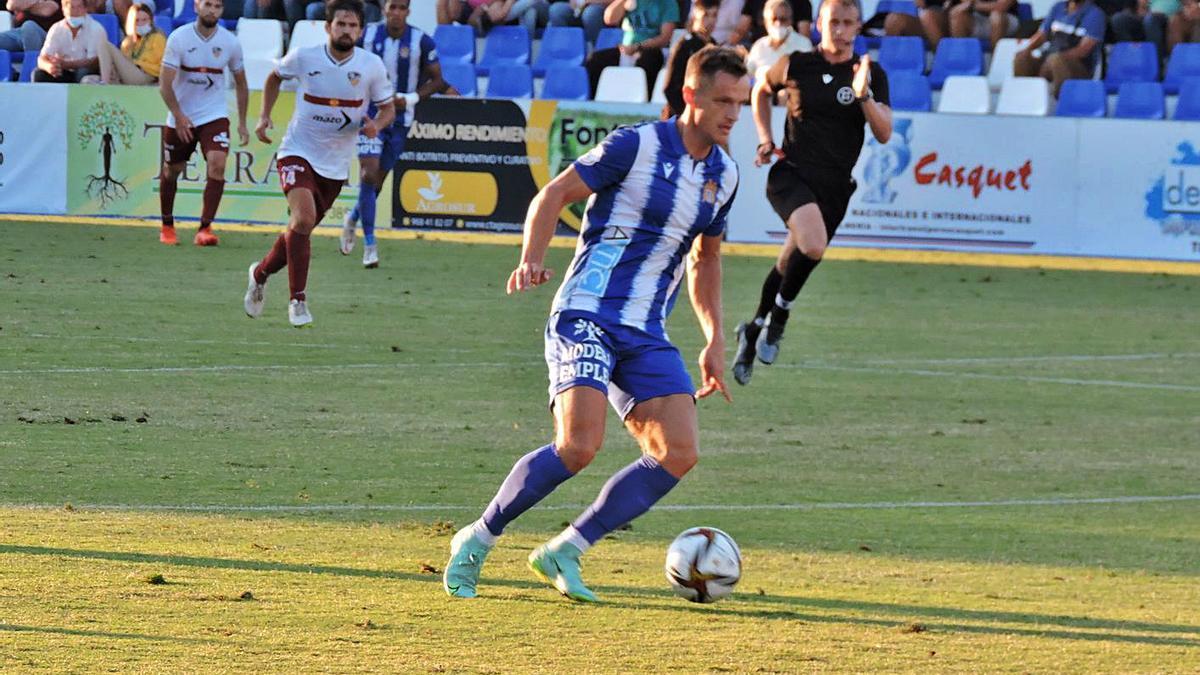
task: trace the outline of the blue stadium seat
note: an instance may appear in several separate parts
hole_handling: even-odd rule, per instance
[[[877,5],[876,14],[891,13],[905,14],[910,16],[917,17],[918,13],[915,3],[911,0],[880,0]],[[863,17],[864,22],[872,17]],[[814,11],[814,17],[816,16]]]
[[[853,50],[855,54],[862,55],[867,54],[870,48],[869,39],[867,36],[859,35],[855,37]]]
[[[1070,79],[1064,82],[1059,94],[1057,107],[1055,115],[1061,117],[1097,117],[1101,118],[1106,116],[1107,100],[1104,83],[1096,80]]]
[[[13,73],[12,68],[12,64],[11,53],[6,50],[0,50],[0,82],[11,82]]]
[[[583,29],[578,27],[548,26],[542,35],[540,52],[534,64],[533,71],[536,76],[544,77],[549,68],[579,66],[583,64],[586,53],[586,45]]]
[[[491,67],[486,96],[490,98],[533,98],[533,80],[532,71],[529,66],[520,64],[505,64],[501,63]]]
[[[1114,113],[1114,117],[1129,119],[1163,119],[1165,115],[1165,106],[1163,86],[1158,82],[1125,82],[1120,85]]]
[[[1200,77],[1200,43],[1179,43],[1172,51],[1166,68],[1166,72],[1163,82],[1165,91],[1169,94],[1175,94],[1179,92],[1182,81],[1186,78]]]
[[[903,72],[923,74],[925,70],[925,48],[924,41],[921,37],[909,36],[886,36],[882,38],[878,61],[888,74],[889,78],[898,73]]]
[[[1173,120],[1200,121],[1200,78],[1186,78],[1180,84],[1179,94]]]
[[[554,67],[547,69],[540,98],[545,99],[568,100],[588,100],[590,95],[588,74],[585,68],[581,66],[571,66],[569,67]]]
[[[478,85],[475,67],[472,63],[450,62],[442,61],[441,67],[444,80],[456,89],[463,97],[473,97],[478,95]]]
[[[434,40],[437,46],[439,60],[444,66],[448,63],[469,64],[475,64],[475,37],[473,27],[462,25],[438,25],[434,34]]]
[[[1030,21],[1034,19],[1034,10],[1031,3],[1020,2],[1017,6],[1017,16],[1020,21]]]
[[[919,73],[904,71],[888,75],[889,96],[892,109],[899,111],[928,112],[932,110],[932,92],[928,78]]]
[[[1123,82],[1152,81],[1158,80],[1158,57],[1156,47],[1151,42],[1121,42],[1113,46],[1107,61],[1107,70],[1104,82],[1108,93],[1115,93]]]
[[[20,82],[31,82],[33,71],[37,69],[37,62],[39,51],[25,51],[21,71],[18,80]]]
[[[979,76],[984,74],[983,63],[983,51],[981,43],[977,38],[944,38],[939,41],[929,75],[931,85],[936,89],[941,89],[947,77],[953,75]]]
[[[623,36],[623,31],[617,27],[604,27],[599,33],[595,42],[594,49],[598,51],[604,49],[615,48],[621,43]]]
[[[157,28],[165,34],[170,35],[174,27],[173,23],[173,19],[169,16],[163,14],[159,14],[154,16],[154,22]]]
[[[90,16],[104,27],[110,42],[115,46],[119,46],[122,39],[122,33],[120,25],[120,21],[117,16],[110,14],[91,14]]]
[[[531,43],[530,35],[523,25],[509,26],[505,25],[493,27],[486,38],[482,55],[476,65],[477,71],[483,75],[487,75],[492,67],[500,65],[528,65],[530,61]]]

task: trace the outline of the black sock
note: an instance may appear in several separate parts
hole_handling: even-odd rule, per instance
[[[771,324],[777,327],[782,327],[788,320],[791,306],[814,269],[819,265],[821,259],[813,259],[796,250],[790,257],[777,297],[772,299],[771,316]]]
[[[783,280],[783,276],[775,266],[773,266],[763,282],[760,299],[760,303],[754,315],[755,323],[760,328],[762,322],[774,306],[776,296],[779,292],[781,284]]]

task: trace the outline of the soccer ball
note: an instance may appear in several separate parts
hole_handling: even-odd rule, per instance
[[[668,548],[665,565],[666,577],[676,594],[692,602],[711,603],[730,595],[741,576],[741,559],[739,546],[727,533],[713,527],[694,527],[679,534]]]

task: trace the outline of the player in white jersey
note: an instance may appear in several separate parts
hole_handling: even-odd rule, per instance
[[[644,455],[609,479],[594,502],[565,531],[529,554],[529,568],[569,598],[584,602],[597,600],[580,578],[579,556],[608,533],[646,512],[697,463],[698,424],[695,400],[719,392],[729,399],[723,378],[725,347],[721,324],[721,240],[738,183],[738,168],[723,147],[750,91],[745,62],[735,50],[709,46],[690,57],[682,89],[686,105],[680,117],[618,130],[554,179],[535,197],[527,216],[521,262],[508,279],[509,294],[547,283],[552,275],[542,262],[564,206],[589,197],[575,257],[558,293],[546,329],[545,354],[549,370],[551,406],[556,422],[555,441],[520,458],[479,520],[455,534],[443,580],[445,592],[456,597],[474,597],[482,563],[506,525],[589,464],[603,444],[606,396],[640,446]],[[667,339],[664,326],[682,281],[686,258],[691,300],[707,342],[699,357],[702,387],[696,391],[679,352]]]
[[[225,97],[225,70],[232,72],[236,89],[239,143],[244,146],[250,141],[246,121],[248,89],[243,66],[242,50],[236,36],[218,23],[224,8],[223,0],[195,0],[196,21],[180,27],[169,36],[165,48],[159,85],[161,95],[169,111],[164,139],[167,158],[160,176],[161,242],[168,245],[177,245],[173,213],[178,179],[198,144],[205,159],[207,171],[199,229],[193,241],[198,246],[214,246],[220,242],[211,229],[225,185],[225,169],[230,140],[230,127]]]
[[[276,155],[281,187],[287,199],[291,216],[287,231],[281,234],[266,257],[250,266],[249,283],[244,302],[246,314],[253,318],[261,315],[266,278],[287,266],[290,291],[289,321],[298,328],[312,323],[305,293],[310,255],[310,234],[333,204],[347,178],[359,132],[372,139],[394,121],[393,90],[380,57],[355,46],[363,31],[363,7],[359,0],[333,0],[326,6],[328,44],[301,49],[286,55],[268,77],[263,90],[263,109],[255,131],[262,143],[273,143],[265,132],[274,126],[270,116],[283,79],[295,79],[299,81],[294,113]],[[368,115],[369,104],[378,109],[374,119]]]

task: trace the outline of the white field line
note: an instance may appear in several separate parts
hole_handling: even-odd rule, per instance
[[[160,337],[105,335],[75,335],[69,336],[38,333],[8,335],[9,338],[26,339],[108,341],[117,342],[141,342],[163,344],[217,345],[228,348],[234,348],[244,346],[259,346],[275,348],[287,348],[294,347],[301,348],[328,349],[342,351],[365,351],[372,352],[385,351],[386,347],[374,347],[358,343],[347,344],[255,341],[232,339],[200,339]],[[439,347],[440,353],[470,353],[477,350],[459,348]]]
[[[1087,505],[1113,505],[1200,501],[1200,494],[1124,496],[1067,498],[1020,499],[988,501],[851,502],[768,504],[669,504],[655,506],[655,510],[676,512],[709,511],[797,511],[930,509],[1082,506]],[[247,512],[280,513],[361,512],[375,511],[420,513],[446,511],[479,511],[485,506],[481,503],[472,505],[401,504],[253,505],[170,504],[160,505],[118,504],[72,504],[73,508],[100,511],[242,513]],[[2,509],[54,510],[63,508],[63,504],[25,503],[0,504]],[[585,508],[583,504],[539,505],[542,510],[560,511],[564,510],[575,511]]]
[[[133,367],[123,368],[101,367],[23,369],[0,370],[0,375],[45,375],[50,374],[133,373],[158,374],[259,371],[287,371],[291,370],[322,371],[404,368],[443,368],[447,367],[462,368],[494,368],[517,367],[524,364],[517,362],[394,362],[387,363],[330,364],[248,365],[179,366],[175,367]]]
[[[847,366],[818,363],[800,363],[798,364],[775,364],[772,368],[805,369],[877,374],[951,378],[949,379],[973,379],[999,381],[1013,381],[1081,386],[1093,386],[1192,392],[1200,392],[1200,386],[1163,383],[1050,377],[1027,375],[1010,375],[917,369],[882,368],[859,366]]]
[[[866,361],[872,365],[962,365],[985,364],[1002,364],[1032,362],[1084,362],[1129,361],[1169,359],[1190,359],[1200,357],[1200,352],[1183,352],[1171,353],[1150,353],[1079,355],[1006,356],[996,357],[979,357],[912,359],[880,359]]]

